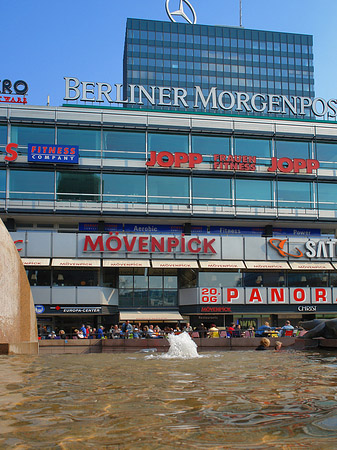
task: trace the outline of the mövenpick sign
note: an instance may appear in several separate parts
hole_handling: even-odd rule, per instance
[[[328,119],[337,117],[337,98],[326,100],[322,98],[311,99],[310,97],[277,95],[271,94],[222,91],[216,87],[206,90],[194,85],[193,92],[193,102],[187,102],[188,90],[182,87],[150,86],[148,89],[141,85],[128,84],[129,97],[123,98],[123,84],[110,84],[105,82],[81,81],[75,77],[65,77],[65,101],[72,101],[79,100],[85,102],[117,104],[132,105],[144,105],[144,99],[150,105],[170,108],[175,107],[191,108],[204,110],[209,107],[213,110],[244,112],[252,112],[283,115],[291,113],[294,117],[304,117],[311,113],[319,117],[327,116]]]
[[[216,254],[217,250],[212,246],[218,242],[220,238],[202,238],[182,235],[178,237],[163,237],[126,235],[110,232],[107,237],[100,235],[93,238],[89,235],[85,236],[83,252],[116,252],[141,253],[172,253],[177,252],[183,254],[197,254],[201,253],[206,254]]]

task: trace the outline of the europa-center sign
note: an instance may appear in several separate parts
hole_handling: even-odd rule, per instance
[[[110,84],[105,82],[81,81],[75,77],[65,77],[65,101],[72,101],[91,102],[101,104],[106,101],[110,104],[139,105],[145,105],[144,101],[153,106],[168,107],[182,107],[186,109],[204,110],[209,108],[215,111],[220,110],[231,112],[252,112],[282,115],[291,113],[294,117],[303,117],[311,113],[319,117],[327,116],[329,118],[337,118],[337,98],[326,100],[322,98],[311,99],[310,97],[277,95],[260,93],[252,94],[241,92],[220,91],[216,86],[209,89],[203,89],[199,86],[194,86],[193,91],[194,102],[189,103],[187,99],[188,91],[183,87],[151,86],[148,89],[141,85],[128,84],[129,97],[123,98],[123,84]]]

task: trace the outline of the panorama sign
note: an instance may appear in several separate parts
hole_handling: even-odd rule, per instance
[[[188,91],[182,87],[152,86],[148,88],[141,85],[128,84],[129,97],[123,98],[123,84],[112,84],[104,82],[82,81],[75,77],[65,77],[65,92],[64,101],[77,101],[103,104],[106,100],[109,104],[144,105],[144,101],[152,106],[169,107],[182,107],[186,109],[205,110],[209,108],[214,111],[221,110],[225,112],[253,112],[280,115],[290,114],[296,117],[304,117],[311,114],[320,117],[337,118],[337,98],[326,100],[322,98],[311,99],[310,97],[277,95],[260,93],[252,94],[242,92],[220,91],[216,86],[207,90],[195,85],[193,91],[194,102],[189,103],[187,99]]]

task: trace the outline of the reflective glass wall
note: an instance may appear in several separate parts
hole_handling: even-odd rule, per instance
[[[187,104],[194,105],[194,86],[199,86],[206,92],[216,85],[219,92],[223,91],[255,93],[269,93],[277,95],[314,97],[313,37],[309,35],[252,30],[234,27],[197,25],[136,19],[128,19],[126,28],[124,62],[124,77],[123,81],[125,98],[130,95],[126,87],[130,84],[142,85],[150,92],[150,86],[165,86],[186,88],[187,94]],[[144,99],[144,106],[134,106],[139,108],[152,106]],[[261,113],[248,112],[244,110],[243,114],[261,115]],[[206,111],[213,111],[209,104]],[[198,107],[202,106],[199,100]]]

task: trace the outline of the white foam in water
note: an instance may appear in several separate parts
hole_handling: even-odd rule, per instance
[[[171,334],[167,336],[170,344],[170,348],[166,354],[160,355],[161,358],[177,358],[182,359],[199,358],[200,356],[197,351],[197,346],[195,342],[191,338],[189,334],[185,332],[178,335]]]

